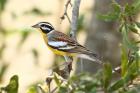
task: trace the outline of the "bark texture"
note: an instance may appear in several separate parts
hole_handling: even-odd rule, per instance
[[[117,27],[118,27],[116,22],[105,22],[97,18],[97,14],[99,13],[101,14],[105,14],[111,10],[111,0],[95,0],[95,4],[92,11],[92,17],[90,23],[89,21],[89,26],[87,30],[88,35],[87,38],[85,46],[89,48],[89,49],[103,57],[104,62],[109,62],[114,66],[116,66],[120,64],[120,57],[121,59],[119,44],[121,40],[121,36],[119,32],[117,31]],[[98,64],[93,62],[89,62],[88,60],[83,60],[83,67],[84,71],[92,72],[93,73],[97,71],[97,70],[101,68],[102,67]],[[118,4],[119,2],[122,6],[123,5],[127,2],[131,2],[131,0],[118,0]],[[80,62],[77,62],[77,72],[80,72]]]

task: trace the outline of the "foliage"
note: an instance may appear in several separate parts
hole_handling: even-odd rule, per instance
[[[7,64],[3,64],[1,65],[0,66],[0,83],[2,81],[4,74],[8,66]]]
[[[134,17],[138,12],[140,9],[140,0],[136,0],[132,5],[127,4],[124,6],[119,5],[119,4],[114,1],[112,1],[112,9],[114,10],[104,15],[99,14],[98,17],[99,18],[106,21],[115,21],[119,22],[120,26],[118,28],[119,31],[122,35],[122,41],[120,45],[121,51],[121,73],[117,73],[120,74],[120,78],[114,80],[113,75],[114,77],[114,72],[112,68],[111,64],[107,63],[104,64],[102,70],[97,73],[94,75],[92,75],[88,73],[83,73],[76,75],[74,75],[69,78],[65,79],[63,77],[63,73],[62,75],[58,73],[53,73],[51,77],[47,77],[46,80],[45,84],[41,84],[41,82],[39,86],[38,84],[32,86],[28,89],[27,93],[56,93],[54,92],[61,93],[97,93],[101,92],[108,93],[138,93],[140,90],[140,62],[139,46],[138,45],[140,42],[138,39],[132,39],[130,36],[131,33],[138,35],[139,38],[140,34],[138,30],[139,27],[140,29],[140,23],[135,21]],[[9,84],[5,87],[1,87],[0,89],[0,93],[4,91],[7,93],[18,93],[18,76],[14,75],[16,76],[11,77]],[[25,32],[21,33],[22,35],[21,43],[18,45],[20,45],[25,41],[29,34],[26,30]],[[82,14],[79,19],[78,28],[79,30],[83,29],[83,25],[82,25],[84,17]],[[0,69],[0,80],[2,79],[4,71],[5,73],[7,66],[8,65],[3,65],[2,69]],[[36,8],[31,10],[32,13],[44,15],[45,14]],[[36,49],[33,49],[32,52],[34,57],[36,58],[38,57],[38,53]],[[3,45],[0,49],[0,55],[2,55],[2,53],[5,47],[4,44]],[[53,81],[56,84],[55,88],[51,89],[51,85]],[[7,0],[3,0],[1,1],[5,1]],[[58,70],[61,71],[62,73],[62,70]]]
[[[8,85],[4,87],[1,87],[0,89],[0,93],[3,93],[4,90],[6,93],[18,93],[18,85],[19,87],[18,82],[18,77],[19,76],[15,75],[13,76],[12,76]]]
[[[0,13],[3,12],[5,7],[6,3],[8,0],[0,0]]]
[[[138,43],[139,45],[139,40],[137,39],[132,39],[130,36],[130,34],[134,33],[135,34],[139,36],[140,36],[139,31],[138,33],[138,28],[140,28],[140,23],[135,21],[134,18],[134,17],[137,13],[139,9],[137,9],[139,5],[135,6],[136,3],[135,3],[131,5],[127,4],[124,6],[119,5],[117,2],[113,1],[112,4],[113,11],[108,13],[109,14],[102,15],[98,15],[98,19],[99,18],[106,21],[115,21],[119,22],[120,25],[118,30],[119,30],[122,35],[122,41],[120,45],[121,51],[121,69],[120,78],[114,81],[113,78],[114,72],[112,69],[112,68],[111,64],[107,63],[104,64],[103,68],[100,72],[95,75],[91,75],[87,73],[79,74],[80,75],[75,75],[71,77],[67,80],[64,80],[57,78],[61,76],[57,75],[51,75],[55,78],[52,78],[56,84],[57,92],[60,93],[96,93],[100,92],[109,93],[138,93],[139,90],[140,92],[140,83],[134,84],[135,80],[137,82],[139,82],[140,70],[140,63],[139,65],[140,59],[139,48]],[[55,93],[53,92],[51,91],[51,93]]]

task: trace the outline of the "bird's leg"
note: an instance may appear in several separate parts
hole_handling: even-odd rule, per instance
[[[70,62],[67,64],[69,72],[70,73],[72,69],[72,62]]]

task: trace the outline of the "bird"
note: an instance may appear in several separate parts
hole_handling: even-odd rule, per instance
[[[39,22],[34,25],[32,27],[37,29],[42,35],[46,45],[47,45],[49,49],[53,51],[55,54],[63,56],[73,56],[71,57],[77,56],[77,57],[86,59],[102,64],[102,61],[101,61],[99,56],[95,53],[94,53],[85,47],[80,44],[74,39],[68,35],[65,34],[55,29],[51,23],[47,22]]]

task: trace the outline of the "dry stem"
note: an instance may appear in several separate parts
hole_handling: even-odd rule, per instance
[[[67,12],[68,8],[68,5],[71,5],[72,8],[71,0],[68,0],[65,5],[65,9],[64,14],[59,18],[61,18],[61,22],[65,19],[65,15],[66,16],[69,22],[70,24],[71,22],[71,21],[69,17]]]

